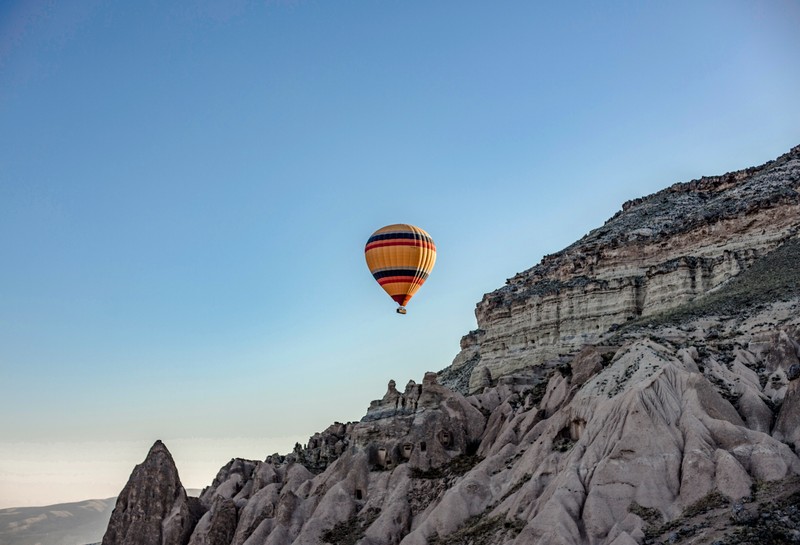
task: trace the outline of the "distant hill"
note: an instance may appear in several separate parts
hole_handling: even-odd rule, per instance
[[[115,505],[116,497],[88,500],[77,502],[35,507],[24,507],[0,509],[0,545],[91,545],[100,543]],[[187,489],[188,495],[198,495],[200,491],[195,489]]]
[[[115,504],[116,498],[109,498],[46,506],[0,509],[0,545],[84,545],[101,541]]]

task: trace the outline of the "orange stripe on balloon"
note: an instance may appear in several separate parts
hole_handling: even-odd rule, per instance
[[[401,240],[383,241],[379,241],[368,244],[365,248],[365,252],[377,248],[391,246],[412,246],[434,250],[437,250],[434,244],[421,240],[409,240],[399,239]]]

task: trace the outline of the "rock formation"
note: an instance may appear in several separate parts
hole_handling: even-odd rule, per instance
[[[333,424],[287,455],[272,455],[261,461],[234,459],[222,469],[194,508],[187,504],[173,467],[159,442],[123,491],[104,542],[242,545],[337,544],[625,545],[653,543],[786,543],[800,540],[800,232],[800,147],[761,167],[686,183],[629,203],[605,225],[484,297],[476,309],[479,328],[462,338],[461,351],[449,368],[398,389],[394,380],[359,422]],[[124,541],[141,530],[156,541]],[[170,471],[146,470],[160,464]]]
[[[170,453],[161,441],[156,441],[142,464],[135,467],[128,482],[119,495],[101,545],[185,545],[197,521],[201,509],[199,504],[195,498],[188,497],[179,479],[178,472]]]
[[[676,307],[716,289],[763,256],[798,234],[800,211],[800,145],[788,153],[760,167],[674,185],[653,195],[627,202],[611,220],[562,251],[544,258],[540,264],[511,278],[503,288],[486,295],[475,310],[479,329],[462,339],[462,352],[454,359],[453,368],[467,366],[469,391],[475,391],[482,385],[484,367],[495,377],[540,363],[599,340],[610,329],[643,316],[651,316]]]

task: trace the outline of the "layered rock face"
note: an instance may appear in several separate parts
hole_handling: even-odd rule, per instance
[[[661,543],[790,543],[800,541],[800,222],[798,193],[800,147],[758,169],[682,184],[630,204],[602,228],[485,297],[478,307],[480,329],[466,336],[454,366],[399,389],[392,380],[382,398],[372,402],[361,422],[335,423],[287,455],[269,455],[262,461],[232,459],[201,495],[195,519],[187,515],[176,472],[139,469],[168,466],[158,442],[127,485],[106,537],[119,536],[105,543],[165,543],[231,545],[460,545],[623,545]],[[136,528],[163,541],[133,541]],[[639,232],[642,217],[654,218],[649,232]],[[665,216],[668,207],[684,212]]]
[[[563,251],[545,257],[539,265],[508,280],[506,286],[485,296],[475,309],[479,329],[464,338],[461,351],[452,365],[468,375],[467,389],[472,392],[486,385],[487,371],[494,378],[571,353],[587,343],[594,343],[610,329],[642,316],[651,316],[676,307],[717,288],[758,259],[798,234],[798,218],[800,214],[800,145],[783,156],[760,167],[674,185],[653,195],[625,203],[622,210],[600,227]]]

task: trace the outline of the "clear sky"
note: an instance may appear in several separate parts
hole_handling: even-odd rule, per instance
[[[174,452],[185,486],[207,486],[220,466],[236,455],[261,459],[338,421],[358,420],[393,378],[400,385],[451,363],[463,334],[476,327],[473,309],[484,293],[604,223],[625,201],[679,182],[763,163],[800,143],[800,4],[794,0],[630,2],[316,1],[225,1],[167,2],[6,0],[0,3],[0,507],[55,503],[117,494],[151,443],[160,437]],[[397,222],[416,224],[431,233],[439,249],[436,267],[403,316],[368,274],[362,248],[374,229]]]

